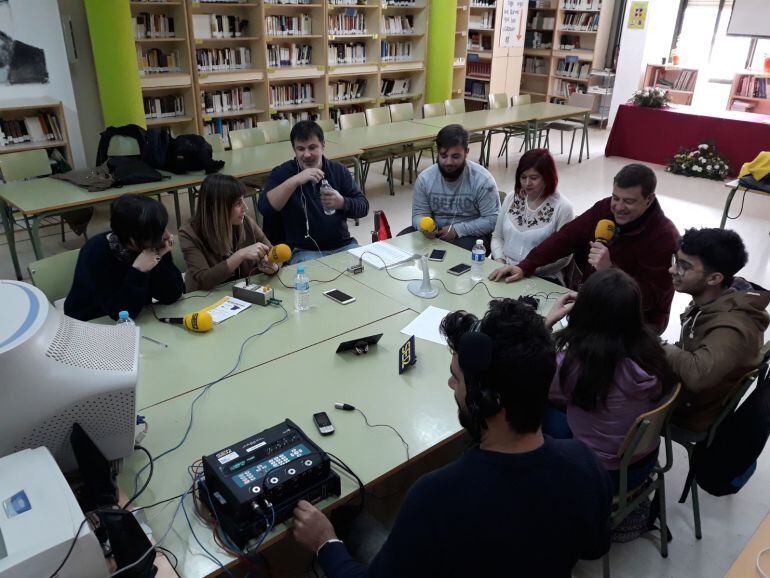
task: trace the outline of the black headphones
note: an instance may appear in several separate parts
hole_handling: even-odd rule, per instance
[[[463,372],[466,388],[466,404],[469,415],[483,428],[485,419],[498,413],[502,408],[502,402],[499,392],[485,385],[484,382],[492,361],[493,346],[492,339],[481,330],[482,319],[475,321],[470,331],[461,336],[458,348],[458,362]]]

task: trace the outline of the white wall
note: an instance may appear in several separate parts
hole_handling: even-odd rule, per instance
[[[63,36],[58,6],[53,0],[10,0],[8,5],[13,23],[13,29],[9,31],[14,39],[33,45],[44,50],[49,82],[45,84],[0,85],[0,100],[32,98],[46,96],[63,102],[73,160],[77,168],[84,168],[86,164],[82,139],[73,89]]]

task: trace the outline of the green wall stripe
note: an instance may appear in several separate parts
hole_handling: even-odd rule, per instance
[[[439,102],[451,97],[453,78],[454,50],[456,34],[457,0],[431,0],[429,14],[427,83],[425,103]]]

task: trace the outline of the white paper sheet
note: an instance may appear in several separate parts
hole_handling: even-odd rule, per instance
[[[440,324],[443,319],[451,311],[431,306],[430,306],[405,327],[400,331],[407,335],[413,335],[417,338],[428,340],[442,345],[446,345],[446,341],[439,331]]]
[[[348,250],[350,253],[362,259],[371,265],[378,269],[391,266],[411,260],[413,255],[394,246],[389,244],[379,242]],[[377,254],[381,259],[376,256]]]
[[[230,297],[228,298],[224,298],[209,308],[209,312],[211,315],[214,324],[218,324],[227,319],[243,311],[251,306],[253,304],[234,297]]]

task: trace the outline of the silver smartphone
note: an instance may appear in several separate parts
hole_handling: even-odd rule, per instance
[[[343,305],[351,303],[355,301],[355,297],[353,297],[337,289],[331,289],[323,292],[323,294],[335,301]]]

